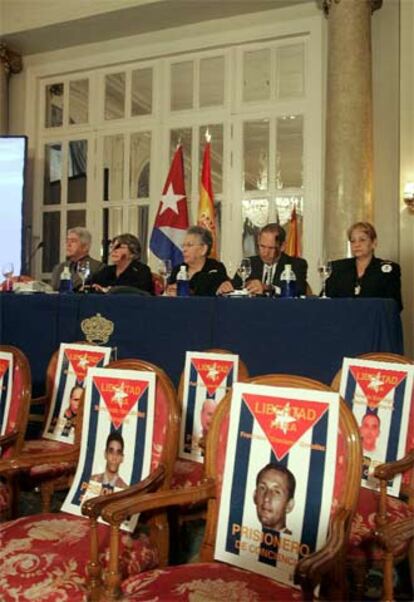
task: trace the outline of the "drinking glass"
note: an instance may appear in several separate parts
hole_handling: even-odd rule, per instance
[[[86,261],[79,261],[77,265],[77,272],[81,280],[82,284],[81,289],[80,289],[83,293],[85,290],[85,283],[90,274],[90,264],[88,260],[84,260]]]
[[[14,271],[14,266],[12,262],[8,262],[2,265],[2,273],[5,279],[5,290],[8,292],[13,290],[13,283],[12,279]]]
[[[171,260],[167,259],[166,260],[162,260],[159,262],[158,271],[159,275],[163,278],[163,282],[164,288],[163,295],[166,296],[167,294],[167,290],[168,280],[172,272],[172,264]]]
[[[332,272],[332,266],[331,262],[322,258],[318,260],[318,271],[320,275],[322,283],[322,292],[320,298],[324,299],[328,298],[326,294],[326,283],[327,279],[331,276]]]
[[[246,281],[250,275],[251,273],[251,263],[250,258],[243,258],[240,263],[238,270],[238,273],[242,280],[243,285],[243,289],[245,292],[246,288]]]

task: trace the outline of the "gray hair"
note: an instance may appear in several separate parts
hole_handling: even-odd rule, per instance
[[[189,235],[197,235],[200,239],[202,244],[207,246],[207,257],[210,253],[212,248],[213,242],[213,238],[211,232],[207,229],[201,226],[197,226],[188,227],[186,234]]]
[[[139,260],[141,256],[141,245],[139,240],[136,236],[129,233],[125,233],[114,237],[112,243],[114,244],[118,243],[127,245],[128,249],[135,259]]]
[[[85,246],[89,249],[92,241],[92,237],[90,232],[84,227],[73,227],[68,230],[68,234],[71,233],[76,234],[79,238],[81,244]]]

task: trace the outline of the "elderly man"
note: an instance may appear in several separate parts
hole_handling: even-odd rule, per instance
[[[75,290],[81,287],[82,282],[77,272],[77,267],[79,263],[89,261],[90,276],[99,271],[104,266],[101,262],[94,259],[89,256],[89,251],[91,243],[91,234],[85,227],[76,227],[68,230],[66,242],[66,260],[54,267],[52,273],[51,284],[54,290],[58,290],[59,288],[61,274],[65,266],[69,266],[72,277],[73,285]]]
[[[298,296],[305,295],[306,291],[307,262],[301,258],[292,257],[284,253],[286,234],[282,226],[276,223],[272,223],[266,225],[261,231],[258,237],[258,250],[259,254],[250,258],[251,262],[251,273],[247,281],[246,287],[250,294],[257,295],[262,295],[267,293],[274,294],[272,293],[280,294],[280,278],[285,266],[290,264],[296,277],[296,290]],[[242,284],[241,278],[236,274],[232,282],[228,281],[222,283],[216,294],[224,294],[232,292],[236,288],[240,288]]]

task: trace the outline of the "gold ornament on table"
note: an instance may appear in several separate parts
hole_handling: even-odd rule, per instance
[[[98,344],[106,344],[114,330],[114,323],[110,320],[109,320],[97,313],[96,315],[85,319],[81,322],[81,329],[85,336],[85,338],[88,342]]]

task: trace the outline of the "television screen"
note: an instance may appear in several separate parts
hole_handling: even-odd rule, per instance
[[[25,168],[27,152],[27,137],[21,136],[0,136],[0,267],[3,276],[6,271],[10,272],[10,264],[13,264],[13,273],[19,276],[22,266],[22,238],[23,208],[25,173]]]

